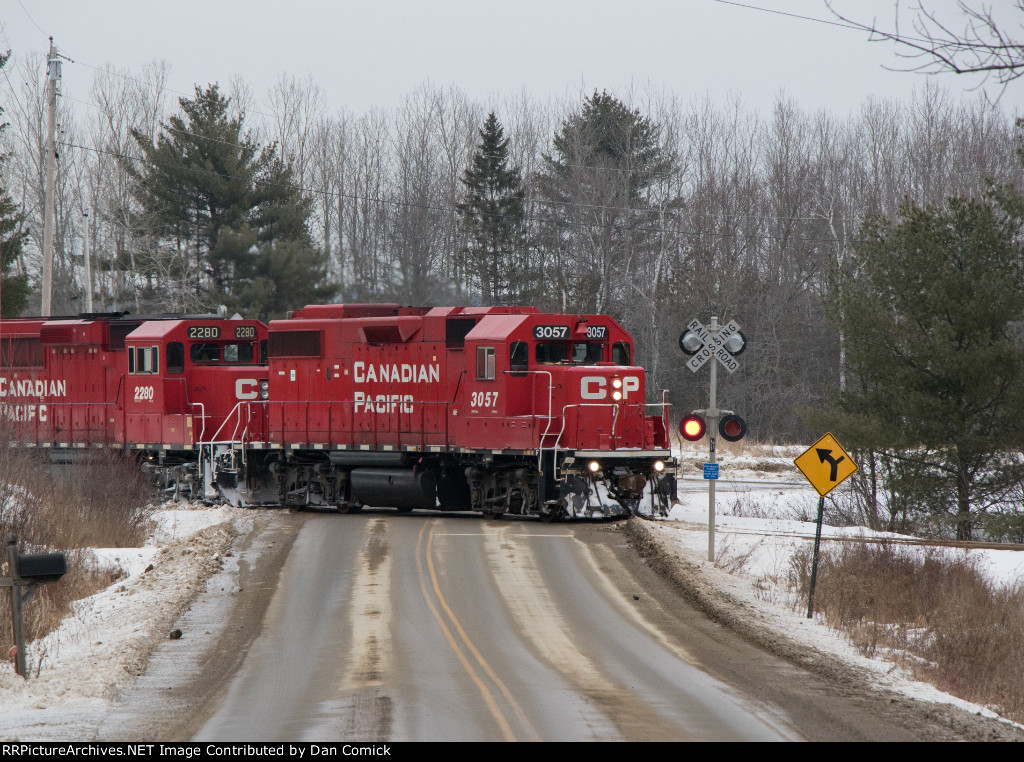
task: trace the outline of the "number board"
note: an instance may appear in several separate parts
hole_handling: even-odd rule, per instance
[[[194,325],[188,327],[187,337],[190,339],[220,339],[220,326],[202,325]]]
[[[533,335],[534,339],[568,339],[570,334],[570,330],[568,326],[550,325],[536,325],[533,329]]]
[[[607,326],[597,325],[588,325],[586,332],[588,339],[603,339],[607,338]]]
[[[256,330],[255,326],[237,326],[235,329],[235,339],[252,339],[256,338]]]

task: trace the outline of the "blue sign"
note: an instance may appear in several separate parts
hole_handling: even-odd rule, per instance
[[[715,463],[705,463],[703,466],[703,478],[706,480],[717,480],[719,477],[719,464]]]

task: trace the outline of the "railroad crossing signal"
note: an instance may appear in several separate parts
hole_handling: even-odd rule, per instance
[[[713,357],[731,373],[738,369],[740,363],[734,358],[745,350],[746,341],[738,323],[734,320],[718,330],[709,330],[696,318],[687,323],[687,328],[680,337],[679,342],[680,349],[686,354],[692,356],[685,366],[695,372]]]
[[[709,440],[709,452],[710,462],[705,464],[705,477],[709,486],[708,538],[708,561],[714,561],[715,507],[715,482],[718,477],[718,466],[716,460],[714,429],[717,423],[718,434],[727,441],[734,442],[739,440],[746,434],[747,428],[745,421],[731,411],[718,409],[717,404],[717,367],[713,362],[710,367],[710,397],[708,409],[694,411],[681,422],[680,429],[681,435],[689,441],[696,441],[702,438],[707,430],[706,416],[711,425]],[[743,352],[747,343],[734,319],[725,326],[719,326],[717,316],[712,316],[709,328],[696,319],[691,320],[679,338],[679,346],[682,352],[692,358],[685,365],[694,373],[713,357],[731,373],[738,369],[739,364],[735,357]]]
[[[831,433],[827,433],[816,442],[793,462],[822,498],[859,469],[858,467]]]

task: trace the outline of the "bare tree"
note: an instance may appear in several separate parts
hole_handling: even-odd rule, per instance
[[[979,74],[983,83],[992,76],[1003,88],[1024,74],[1024,0],[1014,0],[1013,10],[1003,8],[1006,20],[1016,16],[1016,30],[1009,32],[1006,24],[999,20],[994,12],[995,4],[973,3],[958,0],[956,17],[948,9],[934,10],[934,3],[919,2],[902,6],[896,2],[892,27],[884,28],[877,20],[867,23],[855,20],[837,11],[832,0],[826,0],[826,4],[837,18],[870,34],[870,40],[897,43],[904,52],[899,54],[908,61],[910,70],[931,73]]]
[[[323,98],[319,87],[309,74],[305,80],[299,80],[295,76],[281,73],[276,82],[269,90],[268,96],[273,124],[272,138],[277,142],[286,161],[291,164],[296,183],[302,188],[307,188],[308,174],[318,126],[324,114]]]
[[[92,223],[90,227],[90,248],[94,260],[99,266],[94,268],[98,283],[99,304],[108,309],[118,309],[131,299],[137,311],[141,306],[140,297],[143,286],[148,285],[151,291],[161,293],[163,289],[154,289],[157,273],[146,273],[135,260],[139,251],[155,251],[154,242],[146,239],[137,221],[138,208],[133,195],[133,181],[127,169],[128,162],[139,157],[139,145],[130,137],[133,129],[153,139],[162,112],[169,70],[165,62],[149,64],[136,74],[108,67],[94,75],[91,97],[93,104],[88,125],[92,150],[81,181],[86,186],[82,201],[82,213],[88,212]]]

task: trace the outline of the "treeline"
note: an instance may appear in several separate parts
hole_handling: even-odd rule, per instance
[[[846,114],[810,113],[782,94],[768,114],[723,97],[688,99],[662,92],[589,93],[557,103],[517,97],[480,104],[455,88],[420,87],[393,110],[330,113],[314,80],[284,76],[261,98],[242,80],[181,95],[167,91],[167,68],[152,66],[142,71],[97,70],[90,93],[63,92],[59,105],[54,313],[84,310],[84,275],[73,241],[88,236],[94,271],[94,309],[209,310],[220,304],[254,317],[273,318],[307,302],[385,300],[417,305],[503,302],[614,315],[632,332],[652,390],[666,388],[678,410],[706,405],[707,373],[690,374],[675,342],[690,318],[739,321],[749,341],[738,372],[721,380],[720,403],[746,416],[753,436],[766,440],[811,441],[805,411],[823,406],[827,390],[840,384],[842,341],[828,314],[835,274],[858,269],[855,246],[865,221],[877,214],[894,219],[902,203],[941,204],[950,196],[980,198],[992,182],[1022,186],[1013,119],[980,98],[963,101],[928,83],[908,102],[869,99]],[[38,288],[42,234],[45,60],[30,56],[15,65],[22,87],[5,99],[2,182],[24,241],[8,270]],[[38,293],[23,308],[38,311]]]

